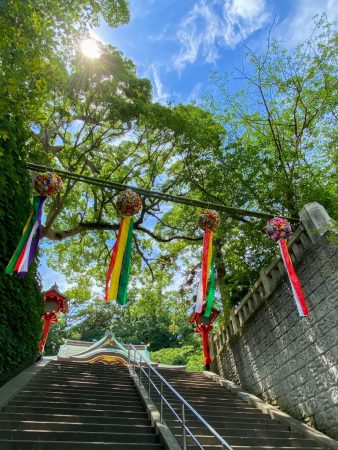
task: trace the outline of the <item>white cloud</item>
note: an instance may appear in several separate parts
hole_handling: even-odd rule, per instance
[[[216,0],[210,1],[204,0],[200,0],[193,7],[188,14],[181,22],[177,33],[177,37],[181,47],[178,55],[173,58],[173,63],[175,68],[180,71],[184,69],[186,65],[194,63],[198,57],[202,57],[207,63],[213,63],[220,57],[219,52],[220,48],[225,47],[233,48],[240,42],[262,27],[270,17],[266,10],[265,0]]]
[[[286,45],[292,48],[309,37],[314,27],[313,17],[318,14],[326,13],[328,20],[333,22],[338,19],[338,0],[323,0],[319,3],[318,0],[300,0],[295,4],[297,5],[296,9],[292,12],[292,18],[288,17],[280,24],[278,36],[283,40]]]
[[[165,103],[168,101],[169,95],[165,90],[158,71],[157,67],[153,64],[150,66],[151,76],[153,81],[154,89],[154,100],[157,102],[161,103]]]
[[[188,97],[187,98],[187,103],[191,103],[193,102],[197,103],[200,99],[203,86],[203,83],[201,82],[197,82],[193,87]]]

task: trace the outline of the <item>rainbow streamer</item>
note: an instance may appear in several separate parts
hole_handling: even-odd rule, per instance
[[[105,300],[116,300],[118,304],[123,305],[127,303],[127,292],[130,270],[130,266],[132,251],[133,230],[134,220],[129,216],[124,216],[121,221],[116,242],[112,250],[111,259],[106,279],[106,289]]]
[[[43,196],[35,196],[33,199],[33,209],[24,227],[21,239],[12,257],[5,270],[5,273],[11,275],[16,271],[21,279],[27,274],[30,266],[36,254],[41,233],[42,226],[41,222],[45,201],[47,197]]]
[[[213,231],[205,231],[204,234],[203,244],[202,263],[200,282],[199,283],[197,297],[195,308],[195,313],[201,313],[202,311],[203,305],[207,295],[208,289],[209,280],[211,272],[212,262],[212,249]],[[214,293],[214,287],[213,290]]]

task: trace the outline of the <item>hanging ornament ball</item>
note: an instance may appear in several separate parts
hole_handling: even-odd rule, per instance
[[[53,172],[47,172],[43,173],[40,173],[36,176],[35,181],[35,188],[41,196],[51,196],[62,190],[63,186],[62,179],[57,173]]]
[[[126,190],[118,194],[115,205],[116,205],[116,208],[120,215],[125,216],[132,216],[140,210],[142,205],[140,196],[135,192],[131,190]]]
[[[218,213],[216,211],[208,209],[203,209],[205,210],[202,210],[199,217],[198,222],[199,227],[203,229],[205,231],[212,231],[219,227],[220,221],[220,217]]]
[[[277,217],[268,221],[267,225],[264,230],[268,236],[272,239],[276,241],[278,241],[281,239],[287,239],[291,236],[292,232],[290,223],[286,220],[286,219]]]

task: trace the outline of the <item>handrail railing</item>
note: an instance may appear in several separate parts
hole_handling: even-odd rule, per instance
[[[151,387],[152,386],[160,397],[160,421],[163,422],[163,408],[165,403],[167,406],[182,425],[183,445],[183,450],[187,450],[187,434],[189,435],[199,448],[203,450],[203,445],[199,442],[197,438],[187,425],[186,414],[188,411],[205,426],[212,435],[219,441],[222,446],[222,450],[232,450],[232,448],[214,429],[171,385],[151,364],[151,362],[147,359],[131,344],[129,344],[128,351],[128,360],[130,367],[133,367],[133,372],[136,376],[136,364],[138,364],[139,371],[138,378],[139,384],[141,384],[141,375],[144,374],[148,382],[148,396],[150,399]],[[180,403],[181,417],[170,403],[163,393],[163,388],[165,385]],[[152,372],[160,382],[160,390],[151,377]],[[134,364],[131,366],[131,352],[135,353],[133,358]],[[140,360],[136,361],[136,353],[139,357]]]

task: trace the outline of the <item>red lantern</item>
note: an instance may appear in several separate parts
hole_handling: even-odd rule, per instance
[[[58,320],[57,315],[58,312],[66,313],[68,311],[68,307],[67,298],[60,292],[56,283],[48,290],[44,294],[44,312],[42,318],[45,321],[42,334],[42,337],[39,344],[39,352],[43,353],[44,349],[47,339],[51,324],[52,323],[57,323]]]

